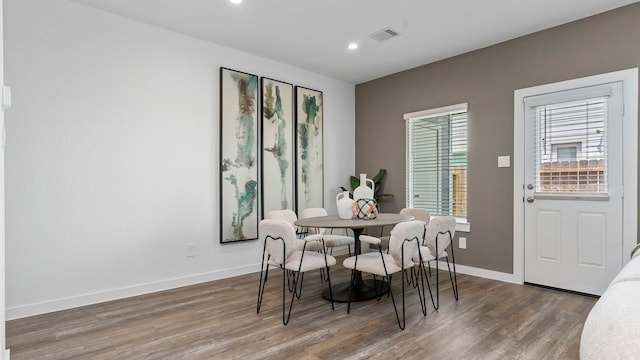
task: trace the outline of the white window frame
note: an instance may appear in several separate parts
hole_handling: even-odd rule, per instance
[[[408,113],[404,114],[403,118],[405,122],[411,119],[416,119],[428,117],[434,117],[464,112],[468,113],[468,103],[461,103],[458,104],[431,109]],[[456,231],[465,232],[470,232],[471,225],[468,221],[468,211],[467,213],[467,218],[460,218],[456,217]],[[405,181],[408,190],[408,180],[411,169],[407,168],[406,170]],[[410,199],[406,199],[407,206],[409,206]],[[405,158],[408,160],[409,154],[407,151]],[[467,207],[468,205],[468,191],[467,193]],[[468,133],[467,135],[467,142],[468,140]]]

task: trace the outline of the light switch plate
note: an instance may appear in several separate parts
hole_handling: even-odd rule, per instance
[[[506,168],[510,167],[510,156],[498,156],[498,167],[501,168],[507,167]]]

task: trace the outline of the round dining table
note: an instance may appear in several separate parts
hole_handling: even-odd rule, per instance
[[[394,225],[402,222],[414,220],[413,216],[391,213],[381,213],[374,219],[361,219],[357,218],[347,219],[343,219],[336,215],[332,215],[300,219],[295,222],[295,226],[318,228],[334,228],[351,229],[353,232],[355,241],[354,246],[354,250],[356,254],[361,254],[361,246],[359,238],[365,228],[389,225]],[[377,280],[363,280],[362,275],[360,271],[355,271],[353,278],[353,285],[348,282],[339,284],[332,286],[333,301],[342,302],[346,302],[350,301],[354,302],[367,300],[376,298],[381,294],[387,293],[389,288],[387,281]],[[328,288],[323,291],[323,298],[330,300],[331,294]]]

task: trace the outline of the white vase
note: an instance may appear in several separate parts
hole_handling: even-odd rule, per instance
[[[374,184],[373,180],[366,178],[366,174],[360,174],[360,185],[354,190],[353,195],[353,200],[356,201],[360,199],[374,199],[374,188],[375,184]],[[367,186],[369,182],[371,186]]]
[[[343,219],[352,219],[353,215],[352,209],[354,201],[349,197],[349,191],[344,191],[337,194],[336,201],[338,213],[339,217]]]

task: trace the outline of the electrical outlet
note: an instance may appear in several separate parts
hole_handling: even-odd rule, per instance
[[[459,237],[459,248],[462,249],[466,249],[466,240],[468,240],[464,237]]]
[[[195,244],[193,243],[187,243],[186,245],[185,243],[186,249],[186,257],[194,257],[195,255]]]

